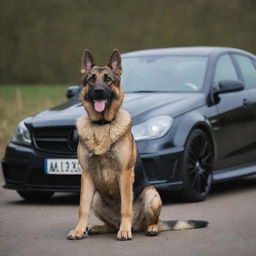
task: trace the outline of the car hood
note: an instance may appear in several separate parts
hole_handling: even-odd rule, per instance
[[[122,108],[130,112],[133,118],[133,123],[137,123],[147,119],[154,116],[167,114],[175,117],[183,113],[199,107],[205,104],[205,95],[201,93],[154,93],[126,93]],[[86,113],[81,103],[78,98],[74,98],[58,106],[48,110],[39,113],[33,116],[25,121],[31,123],[34,127],[51,126],[56,126],[75,125],[76,120],[82,115],[85,115]]]

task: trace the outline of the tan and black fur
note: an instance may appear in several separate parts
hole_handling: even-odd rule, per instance
[[[77,122],[77,128],[79,135],[78,158],[82,169],[80,198],[79,219],[77,227],[68,234],[68,239],[83,239],[88,229],[88,234],[108,233],[117,232],[117,240],[128,240],[132,239],[132,231],[142,231],[151,236],[158,235],[159,232],[165,230],[177,230],[194,228],[207,226],[207,222],[203,221],[163,221],[159,220],[162,204],[161,199],[156,189],[148,184],[144,185],[143,190],[136,199],[134,196],[133,190],[136,169],[135,167],[137,156],[137,151],[135,142],[131,133],[131,118],[128,112],[120,109],[124,95],[120,82],[122,72],[121,63],[121,57],[118,50],[114,50],[111,56],[107,66],[99,67],[95,65],[91,53],[87,50],[85,50],[82,61],[82,67],[81,72],[83,76],[83,86],[80,96],[82,102],[88,115],[80,117]],[[88,227],[88,220],[89,212],[92,207],[94,214],[105,224]]]

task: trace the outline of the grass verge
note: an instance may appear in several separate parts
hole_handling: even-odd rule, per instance
[[[2,158],[4,153],[5,147],[10,140],[13,134],[18,123],[22,120],[28,116],[35,114],[41,111],[52,107],[65,101],[65,96],[68,86],[60,85],[34,85],[36,86],[28,85],[1,85],[0,88],[0,158]]]

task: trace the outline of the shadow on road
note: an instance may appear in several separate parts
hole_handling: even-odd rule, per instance
[[[237,180],[229,181],[224,183],[214,184],[211,191],[210,195],[208,199],[209,201],[214,198],[226,196],[228,194],[235,194],[244,192],[252,189],[256,189],[256,174],[254,176],[243,178]],[[16,201],[9,201],[8,204],[19,205],[56,205],[79,205],[79,194],[56,193],[50,200],[45,202],[41,202],[31,203],[21,199]],[[184,203],[174,193],[170,192],[161,192],[161,197],[164,204],[180,204]],[[17,197],[18,200],[18,194]]]
[[[241,193],[248,190],[255,189],[256,189],[256,175],[254,175],[255,176],[241,178],[236,180],[233,180],[221,183],[215,184],[212,186],[210,194],[207,200],[211,201],[210,200],[215,198],[218,197],[218,198],[223,197],[229,194],[234,194]],[[160,194],[164,204],[169,204],[173,203],[178,204],[183,203],[181,199],[175,193],[169,192],[164,192]]]
[[[77,193],[56,193],[50,200],[43,202],[28,202],[22,199],[15,201],[11,201],[8,203],[15,205],[56,205],[79,205],[79,194]],[[17,197],[18,199],[20,198],[17,193]]]
[[[214,184],[214,186],[212,187],[211,196],[209,197],[223,196],[230,193],[238,193],[243,191],[252,189],[256,189],[256,175],[254,175],[254,176],[242,178],[237,180],[229,181],[224,183]]]

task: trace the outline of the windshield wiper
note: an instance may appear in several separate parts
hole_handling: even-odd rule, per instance
[[[126,93],[152,93],[161,92],[165,92],[163,91],[149,90],[140,90],[136,91],[126,91]]]

